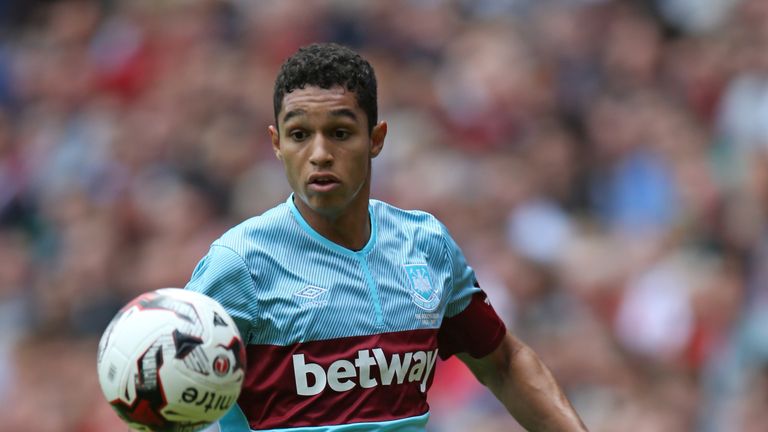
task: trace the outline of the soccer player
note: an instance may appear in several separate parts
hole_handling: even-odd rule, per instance
[[[301,48],[282,65],[274,87],[275,124],[268,128],[275,156],[282,161],[293,192],[286,201],[261,215],[242,222],[215,241],[194,272],[186,288],[204,293],[218,300],[234,318],[247,345],[247,374],[239,401],[217,425],[223,432],[270,430],[311,432],[330,431],[424,431],[429,415],[427,396],[437,359],[457,355],[526,429],[538,431],[580,431],[587,430],[544,364],[531,349],[510,333],[492,308],[460,250],[444,226],[429,213],[403,210],[370,198],[372,160],[382,151],[388,126],[377,118],[377,84],[372,66],[356,52],[337,44],[315,44]]]

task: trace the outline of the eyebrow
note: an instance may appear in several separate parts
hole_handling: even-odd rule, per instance
[[[283,123],[285,123],[292,118],[301,116],[306,114],[306,111],[302,109],[295,109],[297,110],[292,110],[286,113],[283,118]]]
[[[339,108],[341,109],[332,110],[329,114],[333,117],[345,117],[357,122],[357,115],[351,109],[345,108]],[[283,116],[283,123],[287,123],[290,119],[301,116],[306,115],[306,111],[303,109],[296,109],[288,112]]]
[[[357,115],[351,109],[345,108],[341,108],[331,111],[330,113],[332,117],[346,117],[354,121],[357,121]]]

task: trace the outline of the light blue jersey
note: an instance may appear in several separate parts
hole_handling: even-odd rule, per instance
[[[401,210],[380,201],[370,200],[371,237],[363,249],[355,252],[325,239],[308,225],[293,203],[293,195],[286,202],[231,229],[216,241],[196,268],[186,288],[205,293],[221,302],[236,322],[247,345],[247,375],[238,404],[221,422],[222,431],[281,430],[300,432],[339,431],[423,431],[429,415],[426,395],[431,383],[438,354],[444,357],[460,350],[483,356],[498,345],[505,330],[503,324],[483,299],[474,274],[444,226],[427,212]],[[459,320],[462,315],[473,315],[473,322],[482,323],[479,335]],[[446,327],[445,320],[457,322]]]

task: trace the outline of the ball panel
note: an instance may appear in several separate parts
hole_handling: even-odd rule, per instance
[[[240,391],[240,385],[209,385],[188,375],[176,375],[173,367],[160,370],[160,375],[167,384],[165,390],[170,399],[168,407],[162,411],[169,420],[177,420],[193,418],[210,422],[217,420],[223,416],[236,401]]]

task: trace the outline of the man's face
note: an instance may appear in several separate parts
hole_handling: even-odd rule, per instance
[[[276,155],[284,164],[288,181],[296,196],[301,202],[296,202],[300,207],[304,205],[313,211],[327,217],[335,218],[341,215],[354,203],[366,206],[369,197],[371,160],[381,151],[386,133],[386,123],[382,122],[375,126],[369,136],[367,116],[357,103],[355,94],[341,87],[326,89],[309,86],[289,92],[284,96],[282,108],[278,115],[278,128],[270,126],[269,130]]]

